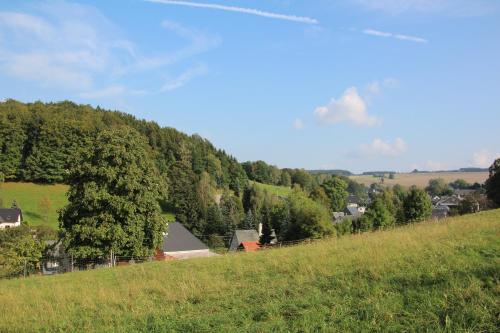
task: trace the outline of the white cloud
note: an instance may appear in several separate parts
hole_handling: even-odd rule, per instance
[[[315,19],[307,17],[302,16],[288,15],[264,11],[257,9],[240,7],[223,5],[222,4],[204,3],[185,1],[157,0],[146,0],[144,1],[155,3],[159,3],[167,5],[173,5],[190,7],[210,9],[217,10],[240,13],[253,15],[275,19],[291,21],[300,23],[311,24],[318,24],[319,22]]]
[[[419,43],[427,43],[428,41],[429,40],[420,37],[408,35],[398,34],[371,29],[366,29],[362,31],[365,34],[378,37],[391,38],[392,38],[405,41],[409,41]]]
[[[83,5],[60,1],[52,3],[45,3],[32,7],[33,13],[0,11],[0,72],[13,78],[26,81],[45,88],[57,88],[67,91],[72,91],[82,98],[105,98],[127,94],[136,95],[159,91],[161,87],[161,74],[167,71],[168,66],[207,51],[220,43],[220,39],[210,37],[200,32],[170,21],[163,21],[161,26],[179,37],[188,40],[188,45],[168,53],[151,56],[144,55],[135,43],[125,38],[116,26],[92,6]],[[156,88],[152,87],[134,90],[127,87],[127,78],[148,73],[156,69],[155,76],[149,76],[150,85],[158,84]],[[200,68],[186,72],[175,82],[171,82],[171,87],[181,87],[200,72]]]
[[[375,138],[371,144],[363,145],[361,147],[361,151],[362,155],[369,156],[391,156],[393,157],[401,155],[407,151],[407,145],[404,140],[400,138],[396,138],[394,142],[385,141],[379,138]]]
[[[296,118],[293,123],[293,128],[296,130],[302,130],[305,126],[304,122],[299,118]]]
[[[379,93],[380,93],[383,88],[388,88],[396,86],[398,82],[396,79],[392,78],[387,78],[381,81],[373,81],[369,83],[366,87],[366,89],[370,94],[375,95]]]
[[[173,79],[168,81],[161,87],[160,92],[168,92],[180,88],[188,83],[192,79],[197,76],[203,75],[207,73],[207,69],[204,65],[199,65],[189,69],[177,77]]]
[[[500,153],[493,153],[485,149],[480,150],[480,151],[473,153],[472,160],[473,165],[477,167],[486,168],[492,165],[496,158],[500,158]]]
[[[329,104],[325,106],[320,106],[315,109],[314,113],[318,121],[323,124],[334,124],[344,122],[350,122],[358,125],[373,126],[380,122],[375,116],[372,116],[367,113],[367,107],[365,102],[358,93],[356,87],[352,87],[347,89],[341,97],[337,100],[332,98]]]

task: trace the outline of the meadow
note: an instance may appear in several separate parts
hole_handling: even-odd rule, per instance
[[[250,181],[250,183],[255,185],[259,188],[266,191],[271,194],[282,197],[287,197],[291,194],[292,190],[292,188],[290,187],[274,185],[266,184],[253,181]]]
[[[14,199],[22,210],[24,220],[31,225],[35,226],[42,225],[46,225],[57,231],[59,225],[58,218],[58,211],[65,206],[68,202],[66,195],[69,186],[62,184],[49,185],[20,182],[6,182],[0,186],[0,199],[2,199],[4,207],[10,207]],[[50,202],[50,208],[48,214],[42,213],[43,209],[40,206],[40,202],[44,197],[48,198]],[[165,212],[161,215],[168,221],[175,221],[175,216],[173,213]]]
[[[403,332],[428,331],[437,332],[498,332],[500,307],[500,209],[467,216],[452,218],[439,222],[426,222],[389,230],[322,240],[308,244],[253,253],[239,253],[216,257],[180,261],[158,262],[52,276],[0,281],[0,332],[276,332],[368,332],[372,331]]]
[[[409,187],[413,185],[423,188],[427,186],[430,179],[443,178],[448,184],[458,179],[463,179],[471,184],[478,182],[477,183],[483,184],[488,177],[488,172],[430,172],[428,173],[401,173],[395,174],[395,179],[389,179],[387,176],[384,180],[385,185],[391,185],[399,184],[405,187]],[[378,183],[380,179],[371,175],[357,175],[348,177],[356,181],[364,184],[368,186],[374,183]]]
[[[58,210],[64,207],[67,203],[66,193],[69,187],[62,184],[48,185],[18,182],[5,182],[0,188],[0,197],[3,201],[3,207],[10,207],[14,199],[22,210],[24,220],[31,225],[46,225],[54,229],[58,229]],[[41,201],[44,197],[49,199],[50,203],[50,208],[47,215],[41,212],[44,210],[39,207]]]

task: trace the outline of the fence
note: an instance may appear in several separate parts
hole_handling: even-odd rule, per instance
[[[32,275],[50,275],[104,268],[110,268],[118,266],[124,266],[156,261],[163,261],[171,259],[162,255],[158,255],[145,257],[119,256],[111,254],[110,256],[101,258],[75,258],[69,255],[64,255],[49,257],[43,257],[37,262],[31,262],[27,260],[17,266],[7,277],[26,277]],[[263,251],[305,244],[311,244],[321,238],[308,238],[299,240],[280,242],[273,244],[260,245],[255,251]],[[227,250],[223,253],[217,253],[220,255],[226,255],[235,252]],[[238,249],[236,252],[245,252],[245,249]],[[0,265],[0,270],[3,268]]]

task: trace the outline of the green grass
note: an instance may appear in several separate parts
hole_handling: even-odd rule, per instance
[[[253,184],[254,184],[259,188],[268,191],[268,192],[277,196],[288,197],[291,193],[293,188],[289,187],[272,185],[260,183],[259,182],[249,181]]]
[[[23,213],[23,218],[31,225],[47,225],[55,229],[58,229],[58,210],[64,207],[67,203],[66,193],[68,189],[67,185],[58,184],[54,185],[45,185],[30,183],[22,183],[9,182],[2,184],[0,190],[0,197],[3,201],[4,207],[10,207],[14,199],[21,208]],[[51,203],[51,208],[46,221],[38,206],[41,200],[44,196],[48,197]]]
[[[66,192],[70,186],[61,184],[51,185],[16,182],[6,182],[0,188],[0,197],[3,201],[4,207],[10,207],[14,199],[22,209],[24,220],[30,224],[35,226],[42,225],[46,225],[54,229],[58,229],[58,211],[67,204]],[[40,212],[39,203],[44,196],[48,197],[52,205],[46,221],[43,213]],[[175,214],[168,212],[163,212],[162,215],[167,221],[175,221]]]
[[[288,248],[184,261],[161,262],[44,277],[0,281],[0,332],[300,332],[368,332],[375,331],[398,332],[498,332],[500,307],[500,209],[438,222],[428,222],[387,231],[356,235]]]

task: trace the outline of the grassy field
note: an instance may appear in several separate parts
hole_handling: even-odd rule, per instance
[[[44,185],[29,183],[20,183],[8,182],[3,184],[0,190],[0,198],[2,198],[5,207],[10,207],[14,199],[22,209],[24,220],[33,225],[47,225],[55,229],[58,229],[58,210],[64,207],[67,203],[67,199],[65,195],[69,186],[60,184],[54,185]],[[49,198],[51,205],[47,220],[46,221],[38,206],[43,197]]]
[[[0,197],[3,201],[4,207],[10,207],[14,199],[22,209],[24,220],[31,225],[48,225],[54,229],[58,229],[58,210],[64,207],[67,203],[66,193],[69,187],[61,184],[53,185],[48,185],[29,183],[24,183],[9,182],[2,184],[0,191]],[[49,198],[51,205],[47,221],[40,211],[39,204],[43,197]],[[166,212],[162,214],[167,221],[175,221],[175,215],[171,213]]]
[[[361,234],[288,248],[184,261],[160,262],[54,276],[0,281],[0,332],[288,332],[368,332],[372,331],[403,332],[428,331],[437,332],[498,332],[500,325],[500,209],[438,222],[428,222],[387,231]]]
[[[457,179],[462,179],[472,184],[476,182],[481,184],[485,182],[488,177],[488,172],[441,172],[437,173],[407,173],[395,174],[395,179],[384,178],[384,185],[392,185],[399,184],[406,187],[414,185],[421,187],[427,186],[430,179],[443,178],[448,183],[455,181]],[[368,186],[373,183],[379,182],[379,178],[374,177],[370,175],[358,175],[356,176],[350,176],[350,178]]]
[[[279,186],[267,184],[260,183],[251,181],[251,183],[256,185],[257,187],[267,191],[272,194],[279,196],[285,197],[289,196],[292,191],[291,187]]]

